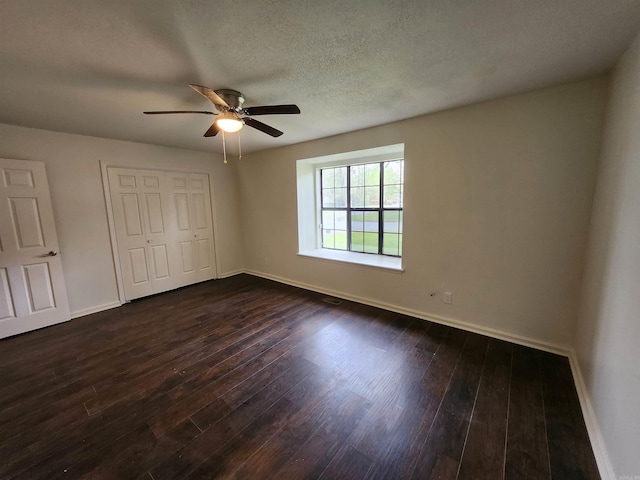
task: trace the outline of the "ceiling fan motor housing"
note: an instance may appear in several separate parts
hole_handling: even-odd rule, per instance
[[[245,101],[245,99],[242,93],[238,91],[230,89],[219,89],[214,92],[223,99],[229,106],[231,110],[241,110],[242,106]],[[225,111],[225,108],[221,106],[215,105],[222,108],[220,109]]]

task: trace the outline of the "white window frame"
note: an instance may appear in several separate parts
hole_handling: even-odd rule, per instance
[[[396,144],[382,147],[298,160],[296,164],[297,174],[298,240],[298,255],[317,259],[347,263],[396,271],[403,271],[402,265],[403,261],[402,257],[338,250],[326,249],[322,248],[320,190],[320,180],[319,169],[328,167],[352,165],[404,159],[404,144]]]

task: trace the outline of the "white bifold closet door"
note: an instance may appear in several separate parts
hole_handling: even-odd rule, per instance
[[[122,275],[125,297],[129,300],[177,288],[216,277],[209,181],[207,174],[192,174],[173,172],[119,168],[107,168],[118,254]]]

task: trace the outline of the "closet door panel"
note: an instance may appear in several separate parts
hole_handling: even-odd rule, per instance
[[[108,169],[108,174],[112,208],[117,240],[117,247],[126,299],[130,300],[152,294],[154,293],[147,254],[147,233],[145,226],[143,205],[144,201],[142,194],[140,173],[136,170],[118,169]]]
[[[192,284],[199,281],[196,269],[194,268],[195,262],[195,255],[193,242],[194,238],[192,231],[193,215],[189,199],[189,187],[187,174],[169,173],[170,179],[168,183],[168,190],[167,194],[170,199],[170,203],[172,206],[172,217],[174,221],[173,239],[176,247],[176,254],[174,258],[176,271],[176,277],[177,281],[180,286]]]
[[[215,278],[215,259],[208,175],[119,168],[109,168],[108,172],[116,235],[126,296],[128,300]]]
[[[211,206],[209,184],[207,175],[201,175],[193,174],[189,176],[188,183],[190,195],[190,201],[193,213],[192,218],[193,225],[192,229],[194,238],[196,242],[196,269],[199,281],[215,278],[215,264],[212,220],[211,211]]]
[[[190,239],[189,241],[182,242],[180,243],[182,272],[185,273],[195,272],[194,254],[193,247],[193,243]]]

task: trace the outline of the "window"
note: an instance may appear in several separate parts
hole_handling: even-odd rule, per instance
[[[402,272],[403,255],[404,161],[404,143],[296,160],[298,226],[298,255],[327,261],[349,263]]]
[[[395,160],[372,163],[318,168],[320,177],[322,248],[401,257],[402,253],[402,209],[404,166],[404,160]]]

